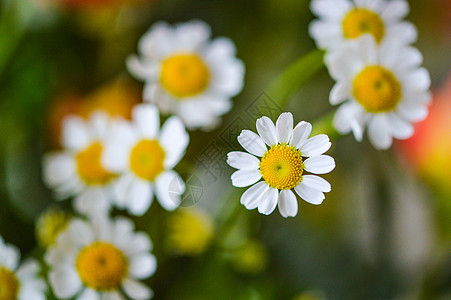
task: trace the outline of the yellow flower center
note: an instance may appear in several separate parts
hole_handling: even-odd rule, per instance
[[[20,284],[14,273],[4,267],[0,267],[0,300],[8,300],[17,299],[18,294],[19,290]]]
[[[210,78],[210,73],[206,64],[196,54],[179,54],[168,57],[162,63],[161,75],[160,76],[161,83],[165,89],[173,95],[180,98],[193,96],[199,94],[206,89]]]
[[[128,263],[124,253],[111,244],[100,242],[96,242],[82,249],[79,254],[76,260],[76,268],[82,282],[87,286],[96,290],[105,291],[119,288],[127,273]]]
[[[103,185],[109,182],[115,175],[109,172],[104,169],[101,163],[101,156],[103,149],[103,147],[100,142],[94,142],[88,147],[80,152],[76,156],[76,160],[78,173],[80,177],[86,184],[93,185]]]
[[[38,220],[36,226],[36,234],[38,242],[42,248],[47,248],[52,246],[55,242],[60,233],[66,228],[69,221],[70,217],[66,212],[54,209],[50,209],[41,215]]]
[[[347,13],[342,22],[343,32],[345,38],[352,39],[358,38],[361,35],[367,33],[372,34],[378,44],[382,39],[384,37],[385,31],[384,23],[383,22],[379,15],[367,9],[355,8]]]
[[[154,140],[142,140],[135,145],[131,152],[130,159],[130,167],[133,172],[139,177],[146,180],[153,182],[156,178],[164,169],[164,163],[165,153],[158,141]]]
[[[260,171],[264,180],[273,188],[276,188],[280,190],[287,190],[295,187],[301,182],[304,167],[301,154],[295,147],[284,144],[279,144],[270,148],[264,155],[260,163]]]
[[[401,98],[401,85],[392,72],[380,66],[368,66],[359,73],[353,80],[353,95],[357,102],[363,106],[367,112],[376,113],[386,112],[395,109]]]

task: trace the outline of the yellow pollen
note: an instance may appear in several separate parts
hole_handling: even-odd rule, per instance
[[[14,273],[4,267],[0,267],[0,300],[8,300],[17,299],[18,294],[19,290],[20,284]]]
[[[379,15],[367,9],[355,8],[346,14],[342,22],[343,32],[345,38],[352,39],[358,38],[361,35],[367,33],[372,34],[378,44],[384,36],[385,32],[385,27],[383,22]]]
[[[287,190],[295,187],[301,182],[304,167],[301,154],[295,147],[284,144],[279,144],[270,148],[264,155],[260,163],[260,171],[264,180],[273,188],[276,188],[280,190]]]
[[[162,64],[160,79],[161,83],[165,89],[173,95],[180,98],[194,96],[204,91],[209,83],[210,75],[209,69],[202,59],[197,54],[176,54],[165,59]]]
[[[376,113],[386,112],[395,109],[401,98],[401,85],[392,72],[380,66],[368,66],[359,73],[353,80],[353,95],[357,102],[363,106],[367,112]]]
[[[96,290],[105,291],[119,288],[128,271],[128,263],[126,257],[121,251],[111,244],[102,242],[96,242],[82,249],[79,254],[76,260],[76,268],[82,282],[87,286]]]
[[[101,156],[103,149],[103,147],[100,142],[94,142],[89,146],[85,149],[80,152],[76,155],[76,160],[78,173],[80,177],[86,184],[93,185],[103,185],[107,183],[116,176],[114,174],[109,172],[104,169],[101,163]]]
[[[135,145],[131,152],[130,159],[130,167],[133,172],[139,177],[146,180],[153,182],[156,178],[164,169],[164,164],[165,152],[157,140],[142,140]]]

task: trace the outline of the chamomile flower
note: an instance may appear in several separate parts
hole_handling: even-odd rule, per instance
[[[310,123],[302,121],[293,129],[293,118],[291,113],[282,113],[275,124],[267,117],[263,117],[257,120],[256,125],[258,134],[244,129],[238,137],[238,141],[248,153],[236,151],[228,154],[227,164],[239,170],[233,173],[231,177],[233,185],[237,187],[253,186],[244,192],[241,198],[241,203],[249,210],[257,208],[260,213],[267,215],[273,212],[277,205],[282,217],[295,217],[298,211],[297,199],[292,189],[304,200],[315,205],[321,204],[325,197],[323,192],[329,192],[332,188],[327,181],[317,175],[306,175],[305,171],[315,174],[324,174],[334,170],[335,162],[333,158],[323,154],[330,148],[331,144],[327,135],[322,134],[309,138],[312,128]],[[261,178],[264,180],[257,183]]]
[[[63,125],[62,139],[63,151],[54,152],[47,154],[44,158],[43,170],[44,180],[48,186],[54,189],[57,199],[63,199],[74,196],[74,209],[80,213],[92,215],[105,213],[109,210],[112,195],[110,187],[114,186],[117,175],[106,170],[100,161],[104,150],[104,142],[108,135],[114,133],[114,122],[108,118],[105,114],[99,112],[91,115],[90,119],[86,121],[79,117],[75,116],[70,116],[65,119]]]
[[[54,293],[59,299],[65,299],[74,298],[78,300],[85,299],[124,299],[123,292],[130,298],[139,300],[150,299],[153,295],[152,289],[137,280],[146,279],[156,271],[156,259],[150,252],[152,245],[148,236],[140,232],[134,232],[134,224],[128,219],[118,217],[114,220],[103,217],[90,220],[72,219],[69,224],[67,230],[60,234],[56,245],[47,251],[45,258],[50,268],[48,277]]]
[[[145,82],[143,99],[157,105],[161,112],[175,114],[179,116],[189,129],[214,127],[220,120],[220,116],[231,110],[232,102],[230,98],[238,94],[243,87],[244,65],[236,56],[235,46],[231,40],[226,38],[217,38],[210,42],[211,28],[203,21],[193,20],[186,23],[177,24],[173,26],[163,22],[155,23],[140,40],[139,47],[140,57],[133,55],[128,58],[127,63],[129,72],[137,78]]]
[[[131,123],[125,121],[120,123],[115,134],[108,140],[103,160],[106,167],[114,172],[122,173],[114,189],[117,208],[126,208],[131,214],[138,215],[144,214],[151,204],[155,193],[161,206],[167,210],[173,210],[180,205],[180,197],[186,188],[180,176],[172,169],[182,157],[189,142],[189,137],[181,120],[176,116],[170,117],[164,124],[160,131],[160,123],[159,112],[155,106],[150,104],[135,105],[132,113],[133,119]]]
[[[387,41],[396,41],[405,45],[415,42],[417,35],[416,29],[411,23],[401,20],[409,13],[409,7],[407,1],[402,0],[312,0],[311,5],[311,11],[321,19],[312,22],[309,29],[311,35],[319,48],[330,50],[335,49],[344,43],[357,39],[364,34],[371,34],[378,44]]]
[[[378,48],[372,36],[367,35],[339,50],[333,52],[325,58],[331,75],[337,82],[330,93],[330,103],[334,105],[343,103],[336,112],[333,123],[337,130],[344,134],[352,131],[357,140],[361,140],[365,127],[368,126],[368,135],[371,143],[378,149],[388,149],[392,143],[392,137],[399,139],[406,139],[415,132],[411,123],[423,120],[428,114],[427,105],[431,97],[428,90],[430,86],[430,78],[426,69],[420,67],[422,56],[418,50],[409,46],[403,46],[395,42],[383,43]]]
[[[0,235],[0,300],[7,300],[14,299],[23,300],[27,300],[31,299],[36,300],[46,300],[46,286],[44,281],[39,276],[40,267],[34,259],[28,259],[20,264],[20,252],[16,247],[9,244],[5,244],[2,237]]]

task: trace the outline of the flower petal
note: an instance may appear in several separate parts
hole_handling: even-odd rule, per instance
[[[370,141],[374,147],[380,150],[388,149],[391,146],[392,142],[391,132],[388,119],[384,113],[380,115],[375,115],[370,121],[368,125],[368,136]]]
[[[231,176],[232,184],[233,186],[238,187],[245,187],[253,184],[259,180],[262,176],[259,169],[243,169],[241,170],[235,171]]]
[[[261,197],[266,190],[270,188],[266,182],[262,181],[254,185],[245,191],[241,197],[240,203],[244,205],[248,210],[251,210],[257,208]]]
[[[294,217],[297,215],[298,209],[298,205],[296,197],[292,191],[290,190],[282,190],[279,195],[279,197],[278,208],[281,215],[285,218],[290,217]]]
[[[164,165],[165,163],[165,168],[172,168],[178,163],[185,153],[185,151],[189,143],[189,136],[181,119],[176,116],[172,116],[166,121],[162,127],[161,132],[160,139],[161,145],[164,149],[166,155]]]
[[[331,143],[328,136],[324,134],[320,134],[315,136],[308,139],[300,149],[301,152],[303,156],[311,157],[312,156],[320,155],[326,152],[331,147]]]
[[[306,171],[316,174],[323,174],[328,173],[334,169],[335,167],[335,162],[333,158],[327,155],[321,155],[317,156],[311,157],[306,160],[305,159],[304,166]]]
[[[278,143],[277,137],[277,133],[276,128],[272,120],[265,116],[264,116],[260,118],[258,118],[256,124],[257,130],[260,136],[266,144],[270,147]]]
[[[298,149],[303,145],[310,135],[312,130],[312,125],[309,123],[304,121],[300,121],[296,126],[293,131],[292,137],[291,138],[290,145],[291,145]]]
[[[404,120],[394,113],[390,113],[388,117],[390,123],[391,131],[392,136],[398,139],[406,139],[412,136],[414,132],[414,129],[411,123]]]
[[[143,136],[150,139],[154,139],[157,136],[160,124],[160,121],[158,109],[153,105],[149,104],[141,104],[134,107],[132,112],[133,116],[133,120],[141,134]]]
[[[129,297],[134,300],[150,299],[152,298],[154,293],[153,292],[150,288],[143,284],[137,281],[132,279],[126,278],[123,283],[123,286],[124,290]]]
[[[302,181],[306,186],[319,191],[324,192],[330,192],[331,190],[331,186],[329,182],[322,178],[318,176],[314,175],[303,175],[302,177]]]
[[[298,195],[304,200],[312,204],[317,205],[321,204],[325,198],[324,194],[321,192],[317,190],[311,188],[306,185],[305,185],[302,180],[299,185],[295,187],[295,190]]]
[[[268,215],[272,213],[276,207],[277,206],[279,193],[277,189],[273,188],[268,188],[262,195],[260,199],[260,201],[258,205],[258,210],[261,214]]]
[[[333,87],[330,93],[330,97],[329,97],[331,105],[336,105],[341,103],[349,98],[352,92],[352,88],[350,84],[346,81],[342,81],[344,82],[337,82]]]
[[[259,168],[260,160],[254,156],[248,153],[244,152],[236,151],[234,151],[227,154],[227,163],[232,167],[236,169],[244,169],[248,170],[253,169],[257,169]]]
[[[385,20],[391,21],[395,21],[399,20],[403,18],[408,14],[409,10],[409,6],[406,0],[392,0],[391,1],[387,1],[383,10],[381,13],[381,17]]]
[[[75,294],[81,290],[83,286],[78,274],[75,269],[69,268],[71,269],[59,270],[54,270],[50,271],[49,276],[49,280],[53,289],[53,291],[58,298],[66,299],[67,298],[72,298]]]
[[[153,199],[153,193],[151,183],[147,181],[140,179],[136,178],[131,185],[128,193],[128,197],[126,205],[129,212],[134,215],[139,216],[143,215],[147,211],[151,204]]]
[[[88,146],[90,142],[90,138],[89,131],[86,124],[83,119],[77,116],[70,115],[63,119],[62,130],[62,143],[64,147],[73,150],[79,150],[84,148]]]
[[[278,141],[281,143],[287,143],[290,141],[293,129],[293,117],[291,113],[287,112],[286,113],[282,113],[278,118],[276,122],[276,128],[278,137]]]
[[[147,278],[152,275],[155,271],[157,267],[157,263],[156,259],[152,254],[146,253],[141,254],[132,256],[130,262],[129,267],[129,271],[132,276],[137,279],[143,279]]]
[[[160,204],[163,208],[169,211],[173,210],[179,206],[181,202],[181,197],[185,190],[185,184],[182,178],[176,172],[171,170],[163,172],[156,180],[155,184],[157,197]]]
[[[244,149],[250,153],[255,155],[261,157],[264,155],[267,150],[266,146],[261,137],[257,134],[249,130],[243,130],[239,136],[237,137],[238,141]]]

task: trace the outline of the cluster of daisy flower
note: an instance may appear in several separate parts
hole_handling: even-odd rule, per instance
[[[312,12],[320,18],[310,24],[310,33],[319,48],[327,50],[325,61],[331,76],[337,81],[330,93],[330,103],[334,105],[341,104],[336,113],[333,122],[336,129],[343,135],[352,131],[358,142],[362,139],[364,129],[368,126],[368,136],[371,143],[378,149],[388,149],[392,143],[392,138],[405,139],[411,137],[414,131],[412,123],[425,119],[428,112],[427,105],[431,98],[429,91],[430,79],[428,72],[420,66],[422,59],[421,52],[409,45],[417,40],[417,29],[410,23],[403,20],[410,9],[406,0],[312,0],[311,5]]]

